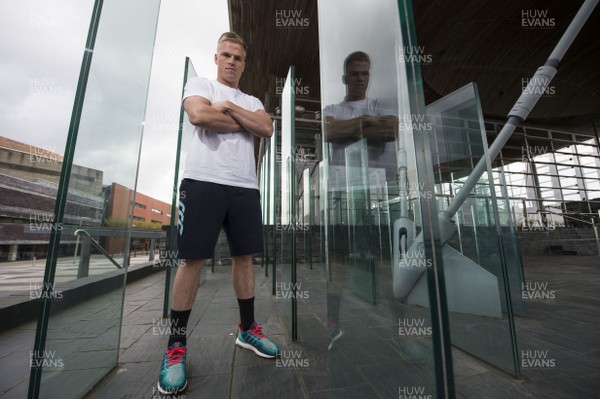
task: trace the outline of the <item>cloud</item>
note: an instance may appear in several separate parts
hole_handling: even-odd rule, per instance
[[[189,6],[181,7],[180,3],[162,2],[155,46],[155,55],[149,91],[138,185],[138,191],[169,203],[173,185],[176,146],[185,57],[191,58],[198,75],[212,78],[216,78],[216,70],[213,59],[219,34],[229,30],[227,8],[227,2],[223,1],[219,6],[207,6],[205,2],[188,2]],[[184,164],[187,151],[184,144],[180,164]]]
[[[191,56],[200,74],[212,78],[216,76],[212,58],[219,34],[228,30],[227,1],[217,5],[192,0],[162,1],[155,40],[149,32],[157,19],[147,18],[139,12],[152,12],[147,1],[137,0],[121,4],[105,2],[93,60],[82,118],[75,159],[76,164],[103,170],[105,186],[116,181],[132,188],[144,119],[143,141],[137,191],[168,202],[171,197],[183,69],[185,56]],[[3,117],[0,121],[0,134],[30,144],[54,149],[61,155],[64,150],[93,2],[89,1],[54,0],[51,4],[44,0],[29,0],[22,2],[2,2],[0,9],[0,50],[3,55],[0,65],[0,107]],[[153,44],[154,59],[151,73],[145,66]],[[147,104],[138,99],[145,98],[148,78]],[[135,12],[126,10],[135,6]]]
[[[64,148],[73,101],[91,8],[91,3],[56,0],[49,6],[47,1],[30,1],[20,2],[2,2],[0,13],[0,51],[3,55],[0,64],[0,109],[4,117],[0,121],[0,134],[32,144],[60,148]]]

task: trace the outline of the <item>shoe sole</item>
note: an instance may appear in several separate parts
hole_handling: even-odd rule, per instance
[[[243,342],[237,338],[235,344],[240,347],[246,349],[251,350],[257,355],[260,357],[267,358],[271,359],[276,357],[277,356],[272,356],[261,352],[253,346],[249,344]]]
[[[184,385],[182,388],[178,389],[175,391],[171,390],[171,391],[168,390],[164,390],[160,387],[160,383],[157,383],[157,388],[160,393],[164,395],[176,395],[184,391],[187,387],[187,378]]]
[[[334,344],[334,342],[341,338],[344,334],[343,330],[340,330],[339,334],[338,334],[335,336],[333,338],[331,342],[328,347],[328,350],[331,350],[333,348]]]

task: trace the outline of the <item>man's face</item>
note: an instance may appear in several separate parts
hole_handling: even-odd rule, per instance
[[[370,63],[366,61],[352,61],[347,65],[345,74],[343,77],[343,81],[347,86],[347,94],[348,100],[359,100],[365,98],[366,91],[369,83],[370,69]]]
[[[218,45],[217,54],[215,54],[214,60],[217,67],[217,79],[218,81],[231,87],[238,87],[239,81],[244,70],[245,64],[246,53],[241,45],[237,43],[229,41],[223,41]]]

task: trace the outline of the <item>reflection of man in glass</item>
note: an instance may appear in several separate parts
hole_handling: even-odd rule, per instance
[[[169,343],[159,375],[158,390],[164,394],[176,394],[186,389],[186,328],[199,284],[200,271],[205,260],[212,257],[221,227],[226,232],[233,263],[233,286],[239,305],[240,321],[235,344],[266,358],[275,358],[280,351],[278,347],[264,335],[254,319],[254,273],[252,255],[263,251],[262,220],[255,169],[253,136],[270,137],[273,132],[271,119],[258,99],[239,91],[239,81],[245,68],[246,44],[242,37],[231,31],[220,36],[214,60],[217,67],[217,79],[193,78],[185,86],[183,105],[190,121],[195,127],[180,188],[177,247],[182,264],[177,270],[173,286]]]
[[[351,53],[345,60],[343,81],[346,86],[346,97],[341,103],[326,106],[323,111],[326,121],[327,141],[338,144],[347,144],[365,137],[371,143],[376,144],[395,139],[394,130],[397,124],[397,118],[391,110],[381,100],[366,97],[366,92],[369,84],[370,74],[370,60],[369,55],[361,51]]]
[[[351,186],[357,182],[346,182],[346,175],[355,173],[355,168],[363,167],[362,172],[367,174],[367,180],[373,180],[374,175],[382,177],[379,184],[383,185],[385,181],[394,181],[396,172],[395,140],[398,119],[390,106],[380,99],[366,97],[369,82],[371,62],[367,53],[360,51],[356,51],[347,56],[344,62],[343,82],[346,86],[346,97],[341,103],[324,106],[323,114],[326,122],[324,136],[329,144],[328,158],[330,167],[328,181],[329,195],[335,205],[331,233],[333,241],[331,247],[335,253],[344,257],[349,255],[355,262],[372,265],[373,257],[371,246],[369,209],[353,210],[353,220],[344,221],[346,209],[341,209],[349,206],[349,195],[347,183]],[[348,270],[343,265],[347,260],[337,263],[335,255],[332,265],[332,282],[328,287],[328,328],[329,350],[333,347],[334,342],[342,336],[343,332],[339,325],[339,312],[342,291],[347,280]],[[366,140],[367,165],[362,164],[363,157],[356,164],[356,159],[346,160],[346,151],[352,144],[362,139]],[[369,200],[362,198],[359,207],[366,208]],[[349,227],[353,231],[347,243],[347,234]],[[369,181],[367,185],[375,185],[374,181]]]

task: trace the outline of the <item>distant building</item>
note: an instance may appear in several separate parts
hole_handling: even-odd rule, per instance
[[[170,224],[171,212],[171,204],[161,201],[140,193],[135,193],[135,201],[134,198],[134,190],[113,182],[111,186],[106,186],[104,190],[107,199],[106,220],[106,226],[123,227],[126,225],[131,206],[133,200],[133,216],[131,222],[135,229],[140,229],[144,230],[153,229],[161,230],[162,226]],[[124,238],[108,238],[104,245],[106,250],[111,254],[124,252]],[[132,249],[138,249],[149,250],[149,240],[133,238],[132,243]]]
[[[54,210],[63,157],[49,148],[38,147],[0,136],[0,261],[10,261],[44,257],[47,253],[49,238],[54,218]],[[86,226],[101,226],[104,203],[102,186],[103,172],[95,169],[73,165],[71,175],[68,201],[64,217],[64,223]],[[74,237],[62,237],[60,255],[65,255],[73,250],[76,241]]]
[[[0,261],[12,261],[46,257],[51,229],[53,228],[54,211],[63,159],[54,149],[29,145],[0,135]],[[122,228],[131,223],[138,229],[159,229],[170,221],[171,205],[140,193],[135,194],[135,204],[133,190],[116,183],[103,187],[103,171],[73,164],[70,178],[68,199],[62,225],[89,227],[109,227]],[[105,237],[99,239],[109,253],[124,253],[124,238]],[[62,235],[59,256],[73,255],[76,244],[76,236]],[[132,248],[148,249],[149,244],[146,240],[133,238]],[[133,220],[128,221],[129,209],[133,204]]]

